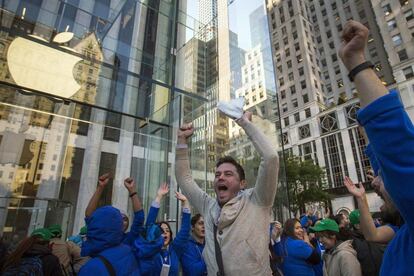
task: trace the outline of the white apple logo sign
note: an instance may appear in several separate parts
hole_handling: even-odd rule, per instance
[[[34,40],[19,37],[13,40],[8,49],[7,56],[8,67],[12,77],[18,85],[61,97],[68,98],[72,97],[81,87],[74,78],[73,74],[74,66],[82,59],[77,56],[59,50],[36,42],[35,39],[46,41],[41,38],[36,36],[31,36]],[[68,41],[73,38],[73,33],[65,32],[56,35],[53,41],[57,43],[63,43]],[[73,50],[66,47],[59,46],[66,49]]]

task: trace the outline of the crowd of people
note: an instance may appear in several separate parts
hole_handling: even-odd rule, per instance
[[[124,184],[129,193],[134,212],[131,228],[128,216],[112,206],[96,207],[110,177],[109,173],[99,177],[98,186],[85,211],[85,225],[77,235],[62,241],[62,228],[58,225],[35,230],[8,254],[2,247],[1,270],[3,275],[17,275],[19,271],[28,271],[35,275],[179,275],[180,271],[185,275],[358,275],[410,275],[414,269],[414,192],[410,180],[414,178],[414,127],[403,107],[396,91],[388,92],[372,69],[372,64],[366,61],[365,54],[369,31],[363,24],[350,20],[344,27],[339,55],[359,93],[361,108],[358,114],[358,121],[365,131],[368,140],[367,153],[373,170],[369,176],[374,190],[384,201],[379,218],[373,218],[370,213],[364,186],[354,183],[348,176],[344,180],[344,185],[355,198],[359,207],[348,215],[341,214],[318,217],[311,210],[299,218],[289,219],[283,223],[271,221],[271,212],[277,189],[279,164],[278,154],[261,130],[252,121],[252,113],[243,111],[243,105],[221,104],[219,109],[237,123],[250,139],[261,159],[255,183],[247,183],[243,167],[231,157],[227,156],[219,159],[216,165],[214,184],[216,197],[212,197],[202,190],[193,180],[190,164],[188,141],[194,131],[192,124],[182,124],[177,133],[175,176],[182,193],[176,191],[176,198],[181,202],[182,210],[181,226],[175,236],[168,221],[156,221],[162,199],[169,193],[169,185],[163,183],[159,188],[145,220],[145,214],[137,194],[134,179],[126,178]],[[198,213],[191,218],[191,205]]]

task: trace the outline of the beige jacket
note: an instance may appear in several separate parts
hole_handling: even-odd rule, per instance
[[[329,253],[325,253],[323,256],[324,263],[323,272],[324,276],[361,276],[362,274],[360,264],[357,258],[357,254],[352,245],[352,240],[348,240],[341,243]]]
[[[59,238],[54,238],[50,240],[49,244],[51,248],[53,254],[58,258],[60,263],[66,272],[71,271],[71,262],[76,273],[78,272],[81,266],[86,263],[90,259],[87,257],[81,257],[81,248],[74,243],[70,241],[64,241]]]
[[[176,149],[176,176],[178,184],[193,206],[204,216],[206,237],[205,238],[206,243],[203,254],[209,275],[216,275],[218,270],[215,255],[213,224],[216,223],[218,230],[218,240],[222,253],[225,276],[262,275],[271,275],[268,252],[269,237],[268,233],[272,207],[277,187],[279,163],[277,152],[268,141],[263,133],[250,122],[243,122],[241,125],[250,138],[261,157],[261,161],[255,187],[244,191],[220,208],[216,199],[211,197],[202,190],[193,180],[189,164],[188,149]]]

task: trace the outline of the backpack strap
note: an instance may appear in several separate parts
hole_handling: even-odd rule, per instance
[[[114,268],[110,262],[103,256],[101,255],[97,255],[97,258],[99,258],[105,266],[110,276],[116,276],[116,274]]]
[[[218,243],[217,238],[217,227],[213,222],[214,232],[214,236],[215,250],[215,254],[216,260],[218,267],[219,271],[217,272],[217,276],[225,276],[224,272],[224,268],[223,263],[222,254],[220,246]]]

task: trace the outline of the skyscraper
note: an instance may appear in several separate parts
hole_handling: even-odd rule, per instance
[[[365,142],[357,127],[356,112],[359,108],[354,85],[347,77],[348,72],[339,60],[337,52],[341,43],[341,32],[346,21],[352,18],[365,24],[370,30],[368,45],[367,58],[374,63],[377,75],[388,85],[392,85],[394,81],[391,67],[388,61],[389,54],[384,47],[384,43],[374,15],[374,11],[369,1],[354,0],[344,1],[280,1],[274,0],[267,3],[268,22],[271,29],[273,58],[277,83],[283,130],[282,137],[287,154],[299,156],[303,159],[310,159],[325,169],[328,183],[332,189],[342,186],[344,176],[348,175],[355,181],[366,181],[366,172],[369,167],[369,163],[364,153]],[[332,201],[335,209],[346,208],[350,209],[354,208],[352,200],[344,201],[339,198]]]

